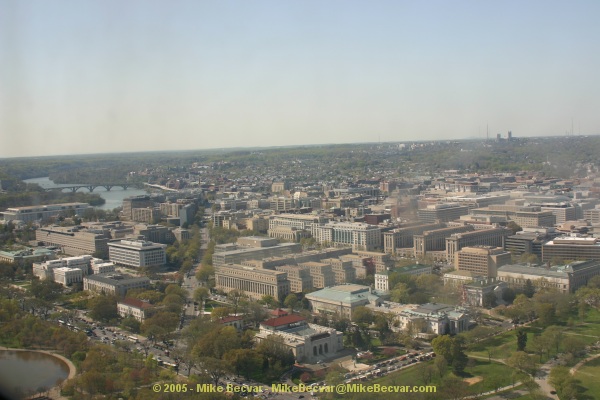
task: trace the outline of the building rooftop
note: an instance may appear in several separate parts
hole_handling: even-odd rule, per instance
[[[126,298],[122,301],[117,302],[120,304],[124,304],[128,306],[133,307],[140,309],[145,309],[154,307],[148,302],[133,298]]]
[[[112,285],[117,284],[124,284],[136,282],[141,282],[145,281],[150,282],[150,279],[147,277],[135,277],[131,275],[108,272],[110,273],[96,274],[87,276],[85,279],[91,280]]]
[[[432,267],[431,265],[419,264],[412,264],[414,265],[410,265],[396,268],[393,269],[393,272],[404,273],[408,273],[415,270],[423,269],[427,269],[427,268],[431,269]]]
[[[287,325],[294,323],[305,321],[305,318],[299,315],[291,314],[293,315],[287,315],[279,317],[268,319],[260,324],[276,328],[277,327]]]
[[[367,300],[368,302],[377,301],[380,297],[371,293],[371,287],[353,284],[349,284],[347,285],[341,285],[323,289],[310,293],[305,296],[309,299],[320,299],[343,304],[350,304]]]

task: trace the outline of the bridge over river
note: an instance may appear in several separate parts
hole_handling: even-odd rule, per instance
[[[77,192],[79,189],[84,188],[89,190],[89,192],[93,192],[95,188],[102,187],[109,191],[114,187],[120,187],[125,190],[132,186],[138,186],[131,183],[109,183],[107,184],[87,184],[63,186],[58,187],[44,188],[45,191],[62,191],[66,189],[70,190],[72,192]]]

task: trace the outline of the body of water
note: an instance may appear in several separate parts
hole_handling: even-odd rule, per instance
[[[96,207],[98,208],[107,210],[111,210],[117,207],[121,207],[123,199],[131,196],[144,195],[148,193],[144,190],[140,190],[135,188],[129,188],[125,191],[120,187],[113,187],[109,192],[103,187],[99,186],[94,189],[93,193],[99,194],[106,202],[102,206]],[[43,188],[66,187],[79,184],[56,184],[47,177],[43,177],[41,178],[36,178],[24,180],[27,183],[34,183],[39,185]],[[89,190],[85,188],[81,188],[77,191],[82,192],[89,193]]]
[[[30,351],[24,351],[2,350],[0,353],[0,393],[10,399],[22,399],[38,392],[43,388],[46,390],[56,386],[68,377],[69,373],[69,368],[62,360],[47,354]]]

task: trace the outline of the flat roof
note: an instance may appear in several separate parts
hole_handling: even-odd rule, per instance
[[[290,315],[287,315],[279,317],[269,319],[260,323],[263,325],[274,327],[286,325],[298,322],[305,321],[305,318],[299,315],[294,314]]]

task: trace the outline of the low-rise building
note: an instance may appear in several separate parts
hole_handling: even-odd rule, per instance
[[[338,314],[342,317],[351,319],[353,310],[357,307],[361,306],[365,306],[369,304],[381,304],[381,298],[373,293],[371,288],[367,286],[352,284],[347,285],[340,285],[322,289],[308,294],[305,297],[309,302],[311,310],[315,313],[320,314]]]
[[[465,331],[469,329],[470,314],[466,308],[443,304],[430,303],[418,305],[386,302],[379,306],[369,306],[375,311],[394,315],[394,319],[397,323],[393,329],[397,331],[405,330],[409,327],[415,337],[421,334],[457,334]]]
[[[221,324],[225,326],[230,326],[234,328],[238,331],[241,331],[243,328],[243,317],[241,316],[231,315],[233,316],[228,316],[220,318],[218,321]]]
[[[100,274],[104,273],[115,272],[116,267],[115,266],[114,262],[106,262],[102,260],[94,260],[91,265],[92,273],[95,274]]]
[[[461,286],[474,280],[478,278],[483,278],[483,276],[476,275],[476,274],[470,271],[454,271],[443,274],[444,285],[447,285],[457,287]]]
[[[600,262],[592,260],[588,261],[576,261],[569,264],[554,266],[550,267],[546,264],[542,266],[527,264],[518,264],[504,265],[498,269],[498,279],[507,283],[509,287],[521,289],[524,288],[528,280],[537,288],[550,288],[565,293],[570,293],[574,292],[579,288],[585,285],[593,276],[600,275]]]
[[[464,301],[463,305],[466,305],[480,307],[488,307],[493,306],[502,302],[502,296],[504,291],[508,286],[505,282],[501,281],[496,278],[487,278],[483,279],[478,279],[464,285]],[[495,301],[491,301],[492,297]]]
[[[3,213],[2,211],[4,221],[20,221],[24,223],[35,222],[45,222],[53,218],[64,216],[78,215],[82,216],[85,210],[91,207],[88,203],[68,203],[44,205],[17,207],[7,208]]]
[[[54,280],[55,282],[59,283],[64,286],[69,286],[75,283],[79,283],[83,281],[83,271],[78,268],[60,267],[53,270]]]
[[[413,275],[417,276],[427,274],[431,274],[433,270],[432,265],[421,264],[417,263],[417,264],[394,268],[393,271],[402,274]]]
[[[84,290],[88,290],[92,292],[112,295],[116,295],[122,297],[131,289],[146,289],[150,287],[150,279],[147,277],[135,277],[127,274],[111,273],[107,273],[105,274],[96,274],[84,277],[83,281],[84,285]]]
[[[117,308],[119,316],[123,318],[132,317],[136,319],[137,321],[142,322],[146,319],[147,315],[147,311],[154,307],[149,303],[138,299],[130,298],[126,298],[121,301],[117,302]]]
[[[15,251],[0,251],[0,262],[3,262],[11,264],[29,264],[35,262],[54,259],[56,258],[56,254],[54,251],[44,248],[28,248]]]
[[[293,314],[266,320],[260,324],[260,332],[253,337],[259,343],[263,341],[269,340],[274,336],[283,339],[283,344],[291,351],[298,362],[309,363],[315,363],[333,355],[343,348],[343,333],[335,330],[335,329],[307,323],[305,319],[298,315]]]
[[[75,268],[81,270],[83,276],[90,274],[90,268],[93,262],[101,262],[102,260],[93,257],[89,255],[83,255],[85,256],[67,257],[53,260],[49,260],[41,263],[34,263],[32,268],[34,276],[36,276],[41,279],[48,279],[55,280],[54,271],[59,268],[68,268],[72,269]]]

